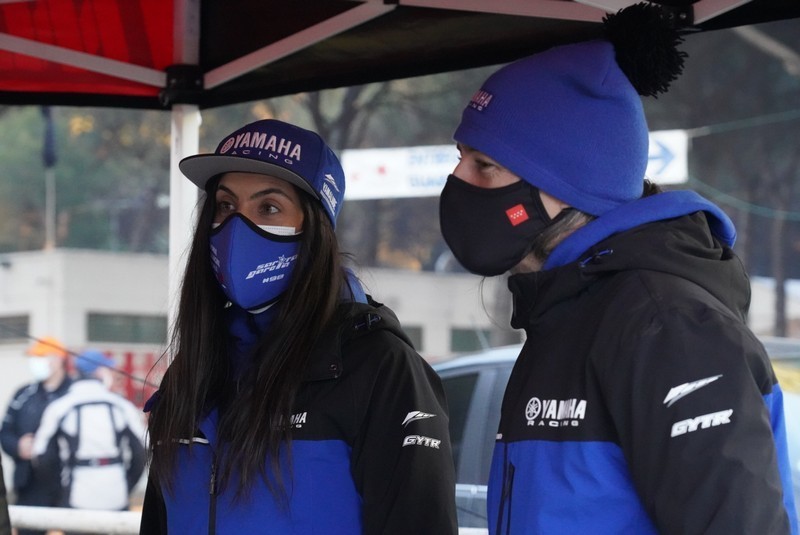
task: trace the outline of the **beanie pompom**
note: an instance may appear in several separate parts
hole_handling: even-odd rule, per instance
[[[606,37],[614,46],[617,63],[640,95],[654,97],[667,91],[669,84],[681,74],[683,68],[684,60],[688,55],[676,47],[684,41],[664,16],[660,7],[651,4],[639,3],[625,8],[614,14],[607,15],[603,20]]]

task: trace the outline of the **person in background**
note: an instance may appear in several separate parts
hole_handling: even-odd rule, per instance
[[[34,436],[39,426],[42,414],[48,405],[65,394],[72,382],[67,372],[68,353],[60,341],[52,337],[44,337],[32,345],[27,351],[27,359],[34,382],[19,389],[13,396],[8,406],[0,431],[0,440],[3,449],[15,462],[13,480],[14,503],[22,505],[54,507],[58,505],[60,494],[60,483],[58,474],[37,469],[31,463]],[[20,529],[17,535],[44,535],[44,531]]]
[[[8,506],[8,501],[5,482],[2,465],[0,465],[0,535],[11,535],[11,527]]]
[[[262,120],[246,125],[221,139],[215,153],[188,157],[179,164],[184,174],[205,192],[182,286],[171,362],[157,393],[147,403],[151,460],[140,533],[283,533],[451,535],[457,533],[453,462],[448,431],[447,405],[439,377],[414,349],[392,311],[368,297],[358,280],[343,265],[334,229],[345,192],[345,176],[338,159],[317,133],[280,121]]]
[[[109,390],[113,379],[114,360],[100,351],[90,349],[77,356],[76,365],[78,376],[66,394],[49,405],[44,412],[33,445],[33,463],[37,468],[54,472],[61,475],[61,506],[80,509],[128,510],[130,492],[143,474],[146,459],[144,418],[140,410],[125,398]]]
[[[525,330],[526,340],[507,384],[488,485],[490,534],[590,533],[595,534],[798,533],[787,452],[782,393],[764,348],[745,323],[750,293],[746,272],[732,250],[736,231],[723,210],[691,191],[661,191],[644,179],[648,160],[648,130],[640,97],[664,91],[681,70],[685,54],[676,50],[680,40],[655,4],[637,4],[605,18],[606,38],[556,47],[509,64],[488,78],[466,107],[454,135],[461,157],[440,196],[440,230],[457,259],[471,272],[489,277],[509,272],[508,286],[513,296],[512,327]]]

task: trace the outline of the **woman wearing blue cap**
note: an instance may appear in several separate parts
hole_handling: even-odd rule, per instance
[[[508,285],[513,297],[512,327],[525,330],[526,340],[506,388],[489,482],[488,514],[491,534],[590,533],[595,534],[648,533],[798,533],[786,447],[782,394],[765,351],[744,321],[750,296],[747,275],[731,248],[736,234],[730,219],[716,206],[691,191],[662,192],[644,180],[648,157],[648,130],[639,96],[662,92],[681,70],[684,54],[675,50],[680,38],[662,22],[658,7],[638,4],[605,19],[606,39],[557,47],[506,66],[489,77],[465,109],[454,136],[462,157],[440,196],[441,233],[459,261],[472,272],[490,277],[510,271]]]
[[[184,158],[179,167],[205,194],[183,281],[171,361],[156,395],[148,402],[151,464],[142,520],[141,533],[448,534],[456,532],[453,461],[451,456],[445,398],[438,377],[414,350],[392,312],[366,295],[358,281],[342,266],[334,228],[345,191],[344,173],[337,158],[316,133],[274,119],[250,123],[222,139],[214,153]]]

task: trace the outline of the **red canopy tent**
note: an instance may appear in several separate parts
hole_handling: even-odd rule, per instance
[[[182,102],[205,108],[299,92],[502,63],[559,43],[597,36],[602,15],[634,2],[627,0],[451,0],[311,0],[293,1],[251,0],[0,0],[0,104],[41,104],[165,108]],[[661,0],[680,22],[700,31],[800,16],[800,3],[795,0]]]

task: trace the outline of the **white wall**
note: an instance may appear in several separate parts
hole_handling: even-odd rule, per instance
[[[55,336],[69,347],[81,347],[86,341],[86,312],[108,312],[142,314],[167,314],[167,257],[160,255],[137,254],[64,249],[60,250],[0,254],[0,315],[30,314],[29,330],[32,336]]]
[[[489,315],[493,314],[495,299],[502,283],[500,279],[485,279],[481,285],[482,278],[471,274],[419,272],[373,268],[367,268],[358,273],[366,288],[376,300],[385,304],[395,312],[404,326],[424,327],[421,353],[430,360],[437,360],[451,356],[450,333],[452,328],[486,330],[493,326]],[[498,322],[504,326],[508,324],[508,316]]]
[[[0,255],[0,316],[26,315],[30,317],[28,334],[33,337],[55,336],[71,350],[79,351],[87,346],[87,318],[89,313],[118,313],[168,316],[167,257],[162,255],[116,253],[99,251],[58,249],[51,251],[20,252]],[[358,272],[368,292],[394,310],[403,324],[423,328],[422,352],[433,360],[449,357],[450,353],[450,332],[452,328],[489,330],[493,325],[486,311],[493,311],[495,297],[502,283],[494,279],[486,279],[481,287],[481,277],[465,274],[424,273],[372,268],[366,268]],[[23,353],[31,342],[23,337],[18,342],[0,343],[0,359],[4,372],[0,377],[0,404],[4,403],[18,386],[28,380]],[[99,349],[117,352],[131,350],[130,344],[106,344]],[[136,351],[157,351],[162,348],[132,347]],[[498,318],[497,324],[507,325],[507,318]]]

